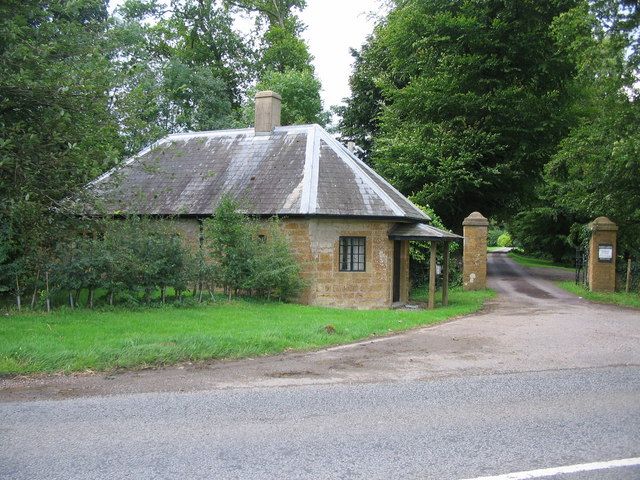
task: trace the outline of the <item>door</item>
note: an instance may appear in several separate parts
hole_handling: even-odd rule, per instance
[[[394,243],[393,264],[393,274],[392,297],[392,302],[400,302],[400,284],[401,262],[401,241],[395,239]]]

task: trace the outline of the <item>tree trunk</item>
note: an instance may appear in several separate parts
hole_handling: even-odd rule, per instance
[[[89,308],[92,309],[93,309],[94,297],[94,289],[90,288],[88,294],[88,298]]]
[[[630,292],[631,276],[632,260],[630,255],[627,262],[626,283],[625,288],[625,292],[628,293]]]
[[[38,291],[38,284],[40,272],[38,268],[34,285],[34,288],[31,301],[31,309],[34,309],[35,307],[37,291]]]
[[[74,299],[73,292],[71,291],[69,291],[69,304],[71,309],[74,309]]]
[[[51,309],[50,299],[49,282],[49,271],[45,272],[45,277],[46,297],[46,305],[47,313],[49,313]]]
[[[114,294],[113,290],[112,292],[111,290],[109,293],[109,305],[112,306],[113,306]]]
[[[16,299],[18,311],[21,311],[21,301],[20,288],[18,278],[16,275]]]
[[[162,304],[165,304],[166,292],[166,287],[161,287],[161,298]]]

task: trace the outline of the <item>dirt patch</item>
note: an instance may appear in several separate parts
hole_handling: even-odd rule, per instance
[[[307,377],[318,376],[318,373],[306,370],[307,371],[293,371],[275,372],[267,373],[266,376],[273,378],[288,378]]]

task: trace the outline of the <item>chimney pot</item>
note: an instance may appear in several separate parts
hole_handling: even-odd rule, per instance
[[[274,128],[281,125],[281,96],[273,91],[261,91],[256,93],[255,100],[255,135],[268,135],[272,133]]]

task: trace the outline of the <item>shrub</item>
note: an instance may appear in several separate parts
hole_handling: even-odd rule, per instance
[[[54,287],[53,291],[67,292],[69,301],[69,306],[74,309],[81,290],[86,283],[84,278],[85,262],[88,260],[83,257],[89,249],[84,245],[85,239],[79,239],[68,243],[61,243],[57,245],[55,253],[55,258],[49,267],[52,273],[52,278]]]
[[[87,293],[86,305],[93,308],[96,291],[105,295],[109,304],[113,306],[115,299],[133,306],[139,302],[141,294],[146,303],[150,303],[155,292],[159,291],[162,303],[166,302],[168,289],[173,288],[180,299],[190,285],[194,285],[194,301],[202,301],[203,292],[207,290],[213,300],[215,287],[223,287],[230,298],[234,292],[243,291],[263,297],[288,300],[296,297],[304,286],[300,270],[278,220],[272,220],[268,227],[269,235],[265,242],[259,240],[257,223],[239,212],[233,200],[223,199],[213,218],[205,221],[206,241],[202,248],[195,251],[186,248],[172,222],[139,217],[95,222],[86,228],[83,236],[74,231],[69,233],[69,238],[58,243],[51,252],[39,251],[10,262],[6,253],[0,244],[0,293],[4,291],[13,295],[18,306],[24,303],[24,295],[28,290],[33,307],[39,298],[49,303],[49,289],[45,290],[45,276],[53,296],[63,302],[66,296],[72,309],[78,305],[81,293]]]
[[[207,252],[214,268],[216,284],[224,287],[230,299],[234,291],[250,288],[253,265],[256,253],[256,228],[249,218],[238,211],[238,204],[228,196],[221,201],[212,218],[205,221],[204,226]]]
[[[288,300],[295,298],[305,286],[301,276],[301,269],[290,249],[288,240],[282,231],[279,220],[275,218],[270,221],[267,235],[264,241],[258,239],[262,244],[256,251],[253,267],[251,286],[258,295],[268,299],[275,297],[279,299]]]
[[[498,226],[491,220],[488,230],[487,244],[489,247],[493,247],[498,246],[498,238],[506,232],[504,228]]]
[[[498,237],[497,242],[496,242],[498,247],[508,247],[512,246],[512,239],[509,233],[505,232]]]
[[[149,220],[145,218],[131,217],[124,220],[110,220],[103,224],[104,234],[100,236],[94,231],[95,238],[75,238],[57,245],[53,259],[49,261],[47,267],[50,272],[54,291],[67,293],[71,308],[77,304],[80,292],[86,288],[88,295],[87,302],[89,307],[93,307],[95,292],[100,289],[106,292],[109,304],[113,304],[115,295],[119,294],[129,302],[135,302],[140,292],[144,292],[144,299],[149,302],[154,291],[159,289],[164,304],[167,288],[172,286],[177,289],[183,287],[188,255],[177,233],[170,222]]]
[[[218,286],[223,286],[230,300],[234,292],[242,290],[262,297],[288,300],[297,296],[304,286],[300,273],[300,268],[291,251],[288,240],[282,232],[280,222],[276,219],[272,219],[268,227],[268,235],[261,239],[258,235],[258,224],[238,211],[238,204],[230,198],[225,198],[221,202],[212,218],[205,221],[205,235],[207,252]]]

